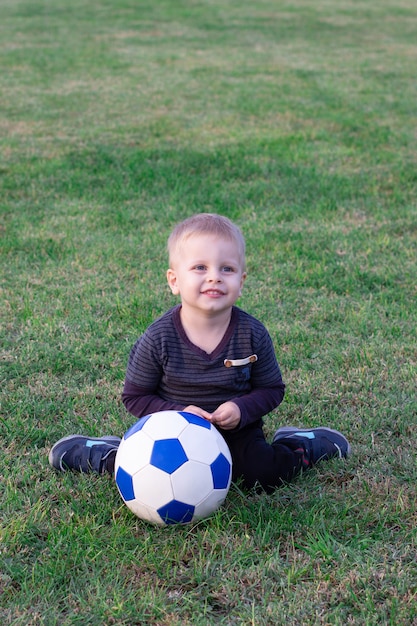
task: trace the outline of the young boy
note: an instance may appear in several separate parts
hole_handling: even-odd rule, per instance
[[[241,479],[246,487],[262,486],[267,492],[292,479],[303,469],[308,469],[321,460],[348,456],[351,448],[346,438],[338,431],[327,428],[300,429],[293,427],[278,428],[271,445],[265,440],[262,417],[277,407],[283,400],[285,388],[270,336],[262,323],[235,305],[246,279],[245,260],[245,244],[241,231],[227,217],[203,213],[187,218],[174,229],[168,240],[169,266],[166,279],[173,294],[180,297],[180,303],[152,323],[132,348],[128,363],[122,399],[127,410],[137,418],[162,410],[184,410],[196,414],[213,423],[221,432],[229,446],[233,462],[233,480]],[[92,438],[73,434],[57,442],[50,451],[49,462],[58,470],[94,471],[100,473],[113,472],[115,456],[120,439],[116,437]]]

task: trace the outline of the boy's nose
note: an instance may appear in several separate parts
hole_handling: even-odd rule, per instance
[[[219,271],[214,269],[211,269],[207,277],[207,280],[210,282],[221,282],[221,275]]]

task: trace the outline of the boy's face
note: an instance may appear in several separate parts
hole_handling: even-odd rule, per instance
[[[211,313],[218,313],[231,308],[241,294],[241,290],[246,276],[237,244],[228,240],[209,235],[192,235],[181,247],[171,261],[171,266],[167,273],[167,280],[173,294],[180,295],[183,307]]]

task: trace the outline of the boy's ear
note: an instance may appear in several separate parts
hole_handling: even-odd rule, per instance
[[[246,271],[245,273],[244,271],[241,278],[241,281],[239,295],[240,296],[242,292],[243,285],[246,279],[247,275]]]
[[[167,281],[172,293],[175,295],[179,295],[179,289],[177,283],[177,279],[176,274],[174,270],[170,268],[171,269],[168,269],[166,274],[167,278]]]

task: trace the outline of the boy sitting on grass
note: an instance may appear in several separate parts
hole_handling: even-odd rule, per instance
[[[152,323],[132,348],[128,363],[122,399],[127,410],[136,418],[164,410],[189,411],[213,423],[219,430],[228,444],[233,462],[233,481],[240,479],[247,488],[258,486],[269,492],[321,461],[336,457],[346,457],[350,452],[350,444],[341,433],[326,427],[307,429],[283,426],[277,430],[270,444],[265,439],[262,418],[282,403],[285,388],[270,336],[262,323],[235,305],[241,293],[246,276],[245,265],[245,242],[240,229],[227,218],[219,215],[204,213],[190,217],[176,226],[168,239],[169,263],[167,282],[173,294],[180,297],[181,302]],[[97,438],[78,435],[72,435],[59,440],[50,450],[49,461],[55,469],[85,472],[113,473],[115,457],[120,439],[112,436]]]

